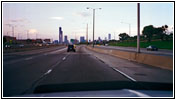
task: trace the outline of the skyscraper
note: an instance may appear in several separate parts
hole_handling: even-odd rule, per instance
[[[59,43],[62,44],[63,42],[63,32],[61,27],[59,27]]]
[[[108,40],[111,40],[111,34],[109,32],[108,36]]]
[[[64,37],[64,43],[67,44],[68,44],[68,39],[66,34]]]

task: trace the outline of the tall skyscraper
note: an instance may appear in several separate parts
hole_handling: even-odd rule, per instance
[[[64,43],[68,44],[68,39],[66,34],[64,37]]]
[[[59,43],[62,44],[63,42],[63,32],[61,27],[59,27]]]
[[[111,34],[109,32],[108,36],[108,40],[111,40]]]

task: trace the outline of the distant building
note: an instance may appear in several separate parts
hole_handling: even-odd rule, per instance
[[[102,41],[100,37],[98,37],[98,41],[101,42]]]
[[[54,40],[53,43],[54,44],[58,44],[59,43],[58,40]]]
[[[81,44],[82,43],[86,42],[84,36],[81,36],[80,39]]]
[[[59,27],[59,43],[62,44],[63,42],[63,32],[61,27]]]
[[[68,38],[66,34],[64,37],[64,43],[67,44],[68,44]]]
[[[44,39],[43,42],[48,44],[52,42],[51,41],[50,39]]]
[[[36,43],[43,43],[42,39],[36,39]]]
[[[108,40],[111,40],[111,34],[109,32],[108,36]]]
[[[16,37],[7,36],[3,36],[3,41],[9,43],[16,43]]]
[[[74,44],[78,44],[80,42],[76,39],[70,39],[70,43]]]

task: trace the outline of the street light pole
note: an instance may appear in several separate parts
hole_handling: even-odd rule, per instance
[[[95,9],[93,9],[93,49],[94,47],[94,34],[95,22]]]
[[[12,26],[12,35],[14,38],[14,26]]]
[[[37,31],[36,33],[36,40],[37,38]]]
[[[129,26],[129,37],[131,34],[131,24],[130,23],[122,22],[120,23],[128,24]]]
[[[129,22],[129,36],[131,36],[131,24]]]
[[[137,31],[138,29],[137,40],[137,53],[140,53],[140,3],[137,3],[137,12],[138,19],[137,22],[138,20],[137,24],[138,28]]]
[[[115,39],[115,31],[114,33],[114,41]]]
[[[100,8],[93,8],[87,7],[87,9],[93,9],[93,49],[94,47],[94,38],[95,26],[95,10],[98,9],[102,9]]]
[[[27,29],[27,39],[29,39],[29,31]]]

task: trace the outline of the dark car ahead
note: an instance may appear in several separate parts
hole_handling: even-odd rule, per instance
[[[155,46],[151,45],[147,47],[147,50],[156,51],[158,51],[158,48]]]
[[[75,47],[74,45],[68,45],[68,47],[67,52],[72,51],[76,52]]]

